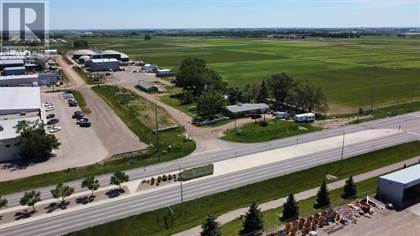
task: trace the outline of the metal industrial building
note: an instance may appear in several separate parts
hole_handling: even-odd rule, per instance
[[[0,88],[0,162],[15,160],[19,157],[19,147],[17,143],[18,134],[16,131],[18,123],[22,121],[26,121],[30,124],[42,123],[42,110],[40,92],[40,88],[36,87],[15,87],[11,88]]]
[[[92,60],[88,61],[89,69],[91,72],[102,71],[119,71],[119,67],[120,65],[118,60],[113,58],[105,58],[101,59],[90,59]]]
[[[392,203],[395,209],[401,210],[414,204],[420,202],[420,164],[419,164],[412,167],[406,168],[396,172],[379,177],[378,181],[377,192],[377,196],[381,201]]]
[[[26,73],[26,69],[23,65],[22,67],[6,67],[4,70],[4,75],[24,75]]]
[[[28,87],[35,86],[33,87],[48,85],[53,85],[58,81],[59,77],[60,76],[56,73],[52,72],[47,72],[49,73],[30,74],[26,75],[16,75],[4,76],[0,76],[0,87]]]
[[[22,67],[26,64],[25,63],[23,59],[14,59],[12,60],[0,60],[0,70],[2,70],[7,67]]]
[[[236,105],[226,106],[226,111],[228,116],[234,118],[232,117],[240,118],[238,117],[248,116],[254,114],[261,114],[265,113],[270,110],[269,106],[267,104],[263,103],[253,104],[247,103],[245,104],[240,104]]]

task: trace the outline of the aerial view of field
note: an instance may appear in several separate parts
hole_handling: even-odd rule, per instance
[[[217,70],[230,85],[241,87],[249,83],[257,83],[275,73],[285,72],[298,79],[310,80],[322,86],[328,98],[330,107],[337,112],[344,112],[355,111],[359,107],[370,107],[373,96],[375,106],[390,105],[420,97],[420,40],[391,37],[363,37],[359,39],[310,39],[295,41],[252,39],[235,39],[190,37],[154,38],[150,41],[145,41],[141,38],[127,37],[129,38],[97,38],[89,40],[90,46],[102,49],[115,49],[129,54],[132,58],[141,59],[148,63],[153,63],[163,67],[176,68],[185,57],[194,56],[204,58],[213,69]]]

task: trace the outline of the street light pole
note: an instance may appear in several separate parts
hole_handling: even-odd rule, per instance
[[[156,144],[158,155],[159,162],[161,161],[161,157],[160,142],[160,134],[158,120],[158,111],[157,100],[157,96],[155,92],[155,114],[156,130]]]
[[[345,130],[343,130],[343,135],[342,146],[341,153],[340,164],[339,171],[343,170],[342,169],[342,163],[344,156],[345,140]]]
[[[183,189],[183,181],[181,177],[182,170],[181,163],[177,160],[178,165],[179,169],[179,174],[178,178],[180,183],[180,193],[181,201],[182,213],[183,218],[185,214],[184,208],[184,204]]]

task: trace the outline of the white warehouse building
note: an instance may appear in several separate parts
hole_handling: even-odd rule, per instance
[[[17,143],[18,134],[16,131],[18,123],[22,121],[26,121],[30,124],[42,123],[43,120],[41,100],[39,87],[8,87],[6,88],[0,88],[0,162],[11,161],[19,158],[19,147]]]
[[[88,66],[89,64],[89,69],[91,72],[104,71],[119,71],[119,68],[120,64],[118,60],[113,58],[103,58],[101,59],[92,59],[87,62]]]

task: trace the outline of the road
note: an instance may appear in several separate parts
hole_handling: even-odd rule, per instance
[[[177,170],[180,165],[185,168],[264,151],[294,145],[305,142],[332,137],[364,130],[382,128],[400,128],[406,131],[397,134],[345,147],[344,158],[347,158],[407,142],[418,140],[420,131],[420,112],[394,117],[336,129],[332,129],[265,143],[248,145],[243,147],[216,152],[198,153],[179,160],[179,163],[175,161],[133,170],[127,172],[132,180]],[[70,210],[60,215],[54,213],[43,219],[33,218],[19,225],[10,227],[0,226],[0,235],[55,235],[69,232],[133,215],[175,204],[180,202],[180,188],[176,186],[150,193],[117,200],[112,202],[82,210]],[[184,200],[194,199],[214,193],[242,186],[316,166],[339,160],[342,149],[338,147],[326,151],[298,157],[272,164],[214,177],[206,178],[198,181],[184,182]],[[12,206],[16,205],[22,193],[6,196]],[[49,197],[50,188],[41,188],[44,199]],[[109,184],[109,176],[101,176],[100,180],[103,185]],[[78,191],[80,182],[76,181],[69,184],[76,187]]]

